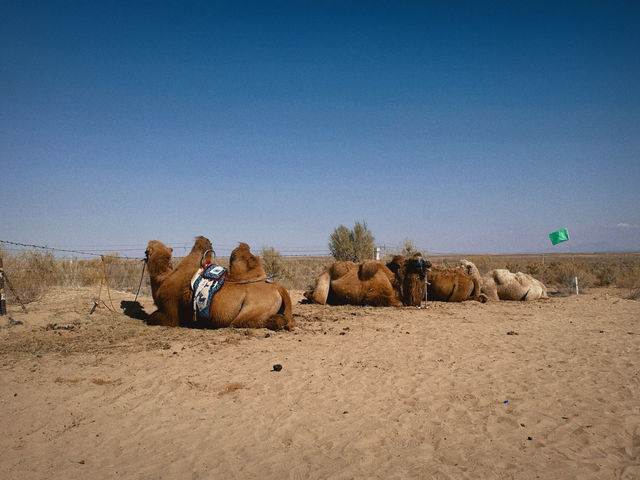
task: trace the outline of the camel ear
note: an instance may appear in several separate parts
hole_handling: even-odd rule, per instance
[[[173,252],[173,248],[171,246],[169,249],[171,253]]]

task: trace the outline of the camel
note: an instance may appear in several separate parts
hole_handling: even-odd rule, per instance
[[[487,296],[488,300],[495,301],[500,300],[494,279],[488,276],[482,276],[475,264],[465,259],[460,261],[461,267],[470,275],[471,275],[480,283],[480,291]]]
[[[419,306],[425,298],[426,276],[432,265],[430,261],[424,259],[420,253],[415,253],[408,256],[396,255],[392,259],[386,266],[393,272],[400,288],[400,296],[404,305],[413,306]]]
[[[432,300],[450,302],[459,302],[469,300],[474,300],[483,303],[487,302],[487,296],[481,293],[478,280],[459,268],[450,268],[439,266],[433,266],[431,271],[427,274],[428,286],[428,299]]]
[[[173,270],[171,263],[173,249],[165,246],[161,241],[151,240],[148,244],[145,254],[150,280],[152,296],[155,304],[158,304],[157,292],[160,286]],[[152,255],[155,261],[149,262],[148,260]]]
[[[341,261],[335,262],[319,275],[314,288],[305,292],[304,296],[312,303],[336,305],[350,304],[357,305],[386,306],[418,306],[424,297],[424,282],[426,271],[432,264],[427,260],[423,259],[420,253],[408,258],[397,257],[387,265],[375,260],[368,260],[358,264],[347,261]]]
[[[541,299],[548,299],[547,289],[545,285],[531,275],[521,272],[513,273],[506,269],[496,269],[492,270],[485,276],[481,276],[475,264],[463,258],[460,262],[463,267],[481,283],[481,291],[494,300],[531,301]]]
[[[230,272],[227,280],[222,288],[215,294],[210,319],[194,319],[193,294],[191,287],[191,280],[204,262],[210,259],[211,242],[205,237],[200,236],[196,238],[193,248],[175,269],[170,269],[171,249],[160,242],[155,240],[150,241],[147,248],[148,264],[154,302],[158,309],[150,315],[147,323],[151,325],[178,326],[187,326],[203,328],[217,328],[226,327],[283,329],[294,330],[295,324],[292,313],[291,299],[287,290],[278,283],[266,283],[266,276],[259,276],[264,272],[258,258],[252,255],[248,245],[242,244],[232,252]]]

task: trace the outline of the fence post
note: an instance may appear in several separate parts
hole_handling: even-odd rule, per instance
[[[0,257],[0,315],[6,315],[6,299],[4,289],[4,274],[2,257]]]

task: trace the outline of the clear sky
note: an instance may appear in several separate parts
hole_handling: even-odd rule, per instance
[[[640,250],[640,2],[508,2],[302,1],[298,2],[26,1],[1,0],[0,5],[0,239],[61,248],[102,249],[141,256],[148,240],[157,239],[174,246],[190,245],[198,233],[209,237],[222,255],[243,240],[256,250],[270,245],[285,254],[324,252],[333,228],[365,220],[379,244],[396,248],[406,237],[430,253],[487,253]],[[571,241],[552,247],[547,234],[566,226]]]

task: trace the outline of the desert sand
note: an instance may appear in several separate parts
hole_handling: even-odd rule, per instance
[[[627,479],[640,478],[640,302],[623,298],[625,291],[594,289],[578,296],[557,296],[538,302],[448,303],[429,302],[425,308],[336,307],[300,304],[301,292],[291,292],[298,326],[294,332],[259,330],[204,330],[148,326],[121,313],[120,300],[134,300],[131,294],[110,292],[116,312],[101,307],[89,315],[97,289],[55,289],[22,313],[19,305],[9,305],[9,316],[19,324],[8,327],[8,317],[0,317],[0,471],[3,479],[411,479]],[[151,297],[139,298],[147,313],[154,311]]]

